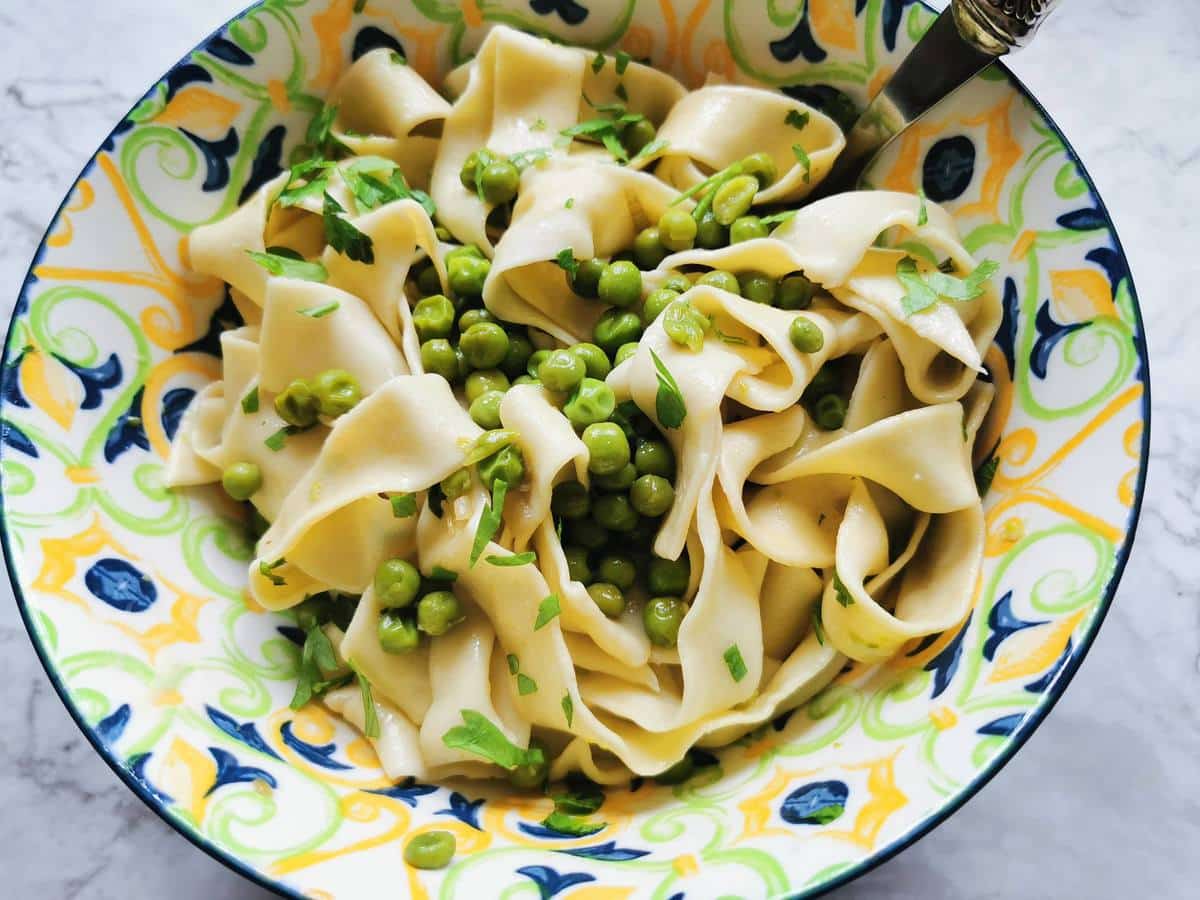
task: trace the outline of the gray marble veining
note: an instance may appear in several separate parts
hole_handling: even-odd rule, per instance
[[[1195,285],[1200,283],[1200,256],[1195,247],[1200,193],[1200,127],[1194,92],[1200,80],[1200,23],[1193,0],[1133,4],[1119,0],[1077,0],[1064,6],[1012,65],[1054,116],[1087,164],[1122,234],[1146,318],[1154,385],[1152,460],[1147,503],[1123,587],[1091,653],[1058,707],[1028,744],[977,798],[913,848],[836,894],[847,900],[952,898],[1194,896],[1200,873],[1200,606],[1200,367],[1194,354],[1200,343]],[[0,607],[0,850],[4,896],[108,900],[250,898],[269,896],[190,847],[125,789],[92,751],[60,705],[32,652],[5,582]],[[0,301],[5,322],[40,235],[79,168],[115,122],[156,76],[241,5],[242,0],[45,0],[35,5],[0,3]]]

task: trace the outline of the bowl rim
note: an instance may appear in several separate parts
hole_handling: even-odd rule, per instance
[[[1047,123],[1062,142],[1067,158],[1076,166],[1092,200],[1105,221],[1115,249],[1124,262],[1136,328],[1134,340],[1139,364],[1134,377],[1143,387],[1137,477],[1125,533],[1091,625],[1036,707],[1024,716],[1001,750],[967,783],[927,817],[877,851],[821,883],[788,895],[788,900],[807,900],[825,895],[882,865],[947,821],[986,786],[1023,747],[1059,701],[1088,654],[1113,603],[1134,544],[1144,498],[1150,458],[1151,412],[1151,386],[1149,350],[1138,294],[1119,233],[1094,180],[1071,143],[1049,111],[1000,57],[991,63]],[[3,478],[0,474],[0,548],[18,612],[39,661],[71,719],[102,760],[143,803],[171,829],[217,862],[262,888],[290,900],[305,900],[304,896],[285,882],[272,878],[170,815],[166,807],[97,734],[75,703],[39,637],[15,565],[4,502]],[[4,386],[12,376],[9,358],[12,332],[18,316],[16,310],[39,280],[34,271],[47,251],[48,240],[78,185],[90,173],[100,153],[118,137],[118,131],[141,102],[151,96],[173,71],[187,62],[196,50],[222,34],[264,0],[253,0],[198,41],[162,73],[115,124],[72,181],[43,233],[20,287],[0,353],[0,412],[6,404]],[[917,3],[935,16],[941,13],[924,0]],[[0,442],[0,462],[7,452]]]

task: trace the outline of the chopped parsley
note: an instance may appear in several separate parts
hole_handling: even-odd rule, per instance
[[[573,209],[575,201],[573,197],[568,197],[563,206],[567,209]]]
[[[511,430],[495,429],[490,431],[483,432],[477,439],[465,447],[465,456],[462,464],[464,468],[473,465],[487,458],[515,441],[519,436],[517,432]]]
[[[319,625],[313,624],[307,629],[301,655],[300,666],[295,690],[289,706],[293,709],[299,709],[305,705],[314,697],[319,696],[331,689],[343,686],[353,678],[353,674],[326,681],[324,672],[334,672],[338,666],[332,643]]]
[[[394,50],[389,53],[389,58],[392,63],[396,65],[405,66],[408,64],[405,56]]]
[[[826,639],[823,623],[820,600],[813,607],[811,615],[811,627],[820,645],[825,645]]]
[[[616,86],[614,93],[622,102],[627,102],[629,98],[627,90],[622,82]]]
[[[518,672],[516,676],[517,681],[518,695],[525,696],[537,692],[538,688],[536,681],[523,673]]]
[[[961,302],[972,301],[983,293],[985,282],[998,271],[999,267],[995,261],[989,259],[982,262],[963,279],[941,271],[922,273],[918,268],[916,260],[910,256],[906,256],[897,262],[896,275],[906,292],[901,301],[904,312],[909,315],[922,311],[936,304],[939,300]]]
[[[402,493],[389,496],[389,500],[394,518],[407,518],[413,516],[417,511],[416,495],[413,493]]]
[[[458,574],[439,565],[434,565],[428,579],[435,581],[451,583],[457,580]]]
[[[543,131],[547,129],[548,125],[544,118],[538,117],[530,127],[529,131]]]
[[[566,272],[573,279],[578,271],[579,264],[575,257],[572,248],[564,248],[556,254],[555,263]]]
[[[519,171],[523,171],[531,165],[534,165],[548,158],[551,152],[550,148],[539,148],[525,151],[510,155],[508,159]]]
[[[993,456],[981,464],[975,473],[975,479],[979,496],[982,498],[986,496],[989,491],[998,469],[1000,458],[997,456]]]
[[[259,392],[257,384],[241,399],[241,408],[245,414],[251,414],[257,412],[260,407]]]
[[[291,167],[288,183],[277,199],[278,204],[285,208],[301,204],[309,199],[318,198],[327,190],[329,183],[329,176],[324,170],[334,166],[331,162],[315,157]],[[307,181],[302,180],[319,171],[319,173]]]
[[[286,585],[286,581],[282,576],[274,574],[274,570],[284,565],[286,561],[283,557],[270,564],[264,560],[259,562],[259,570],[260,574],[269,580],[271,584],[277,587]]]
[[[331,301],[324,304],[299,310],[299,314],[316,319],[322,318],[334,312],[340,308],[340,302],[336,301]]]
[[[534,626],[535,631],[539,630],[555,618],[560,615],[561,609],[560,599],[557,594],[550,594],[540,602]]]
[[[532,551],[528,551],[522,553],[505,556],[489,555],[484,560],[491,565],[499,567],[518,567],[536,562],[537,558],[536,552]]]
[[[506,658],[507,663],[510,674],[516,674],[519,670],[519,658],[514,654],[508,654]]]
[[[364,726],[363,730],[368,738],[379,738],[381,731],[373,698],[371,683],[363,673],[351,663],[351,667],[357,679],[364,713]]]
[[[919,204],[918,213],[916,223],[918,227],[926,225],[928,221],[927,199],[923,188],[918,188]]]
[[[584,94],[585,101],[603,116],[583,121],[560,131],[560,135],[568,140],[578,138],[589,140],[603,144],[620,163],[629,162],[629,156],[621,141],[621,137],[629,126],[644,120],[645,116],[639,113],[629,113],[623,103],[595,104]]]
[[[681,426],[687,414],[685,402],[679,386],[659,356],[652,348],[650,352],[655,365],[658,383],[656,398],[656,414],[661,424],[666,428],[673,429]]]
[[[268,271],[272,275],[317,282],[325,282],[328,278],[328,273],[325,267],[319,262],[310,262],[281,254],[276,250],[265,252],[246,250],[247,255],[256,263]]]
[[[793,110],[788,111],[785,117],[785,124],[802,131],[809,124],[810,118],[810,114],[806,111]]]
[[[290,425],[286,425],[270,435],[264,441],[264,445],[273,452],[277,452],[283,448],[287,437],[305,430],[306,429],[296,426]]]
[[[838,603],[843,607],[848,607],[854,604],[855,600],[853,596],[842,581],[839,574],[835,570],[832,581]]]
[[[326,191],[323,203],[323,217],[326,241],[334,250],[352,260],[366,264],[374,264],[374,250],[372,238],[360,231],[342,215],[346,210]]]
[[[595,784],[579,778],[580,783],[573,787],[568,793],[555,795],[553,799],[556,811],[567,814],[585,816],[594,813],[600,809],[606,799],[602,790]]]
[[[607,827],[607,822],[592,822],[555,810],[542,820],[541,824],[548,829],[567,835],[575,837],[585,837],[596,833]]]
[[[803,182],[808,184],[811,180],[811,161],[807,153],[799,143],[792,146],[793,153],[797,161],[803,168]]]
[[[470,557],[470,567],[474,566],[485,548],[498,531],[501,525],[504,502],[508,487],[507,482],[499,478],[494,481],[491,504],[485,508],[480,518]]]
[[[317,158],[329,159],[348,149],[332,134],[332,127],[337,115],[338,107],[326,104],[312,117],[306,131],[305,142]]]
[[[624,51],[618,51],[615,56],[615,67],[617,76],[623,76],[631,61],[631,55]]]
[[[569,693],[565,693],[562,699],[561,704],[568,727],[573,725],[574,706],[573,701]]]
[[[476,710],[464,709],[460,711],[464,724],[450,728],[442,737],[443,744],[451,749],[458,749],[485,759],[509,771],[524,765],[541,765],[545,762],[544,752],[538,747],[525,749],[518,747],[491,721]]]
[[[748,670],[737,643],[731,645],[723,652],[723,658],[730,675],[735,682],[739,682],[747,675]]]
[[[593,73],[597,74],[602,70],[606,63],[606,57],[602,52],[598,52],[591,62],[591,68]]]
[[[630,159],[630,165],[652,156],[663,150],[669,146],[669,141],[665,139],[659,138],[649,142]]]

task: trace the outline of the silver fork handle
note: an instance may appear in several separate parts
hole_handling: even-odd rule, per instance
[[[953,0],[952,4],[955,21],[961,36],[982,52],[995,56],[999,56],[1027,45],[1046,18],[1062,0]]]

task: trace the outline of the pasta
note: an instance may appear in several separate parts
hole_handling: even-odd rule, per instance
[[[196,395],[174,440],[166,480],[177,489],[217,483],[248,508],[258,543],[246,578],[251,599],[266,610],[290,610],[305,635],[294,706],[319,699],[372,739],[388,777],[505,776],[521,788],[577,773],[605,785],[638,775],[686,778],[692,747],[724,745],[820,692],[850,660],[872,665],[963,620],[980,570],[985,532],[972,451],[993,394],[981,363],[1002,319],[991,263],[973,260],[947,212],[920,196],[884,191],[843,193],[803,205],[845,144],[837,124],[814,108],[765,88],[711,83],[693,92],[649,67],[495,27],[471,63],[446,77],[447,102],[394,52],[376,49],[349,66],[308,131],[308,157],[260,188],[232,215],[194,230],[188,242],[192,268],[225,281],[246,324],[222,334],[223,377]]]

